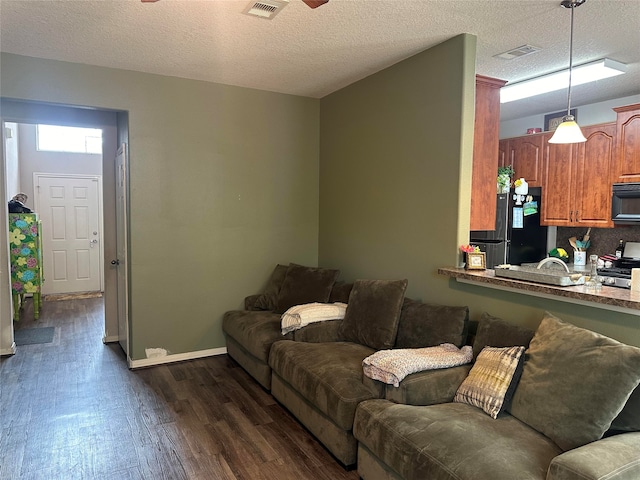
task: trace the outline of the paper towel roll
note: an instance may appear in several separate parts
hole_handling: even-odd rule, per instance
[[[634,291],[640,291],[640,268],[635,268],[631,269],[631,290]]]

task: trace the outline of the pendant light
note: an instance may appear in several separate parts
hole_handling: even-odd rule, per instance
[[[564,0],[560,3],[562,7],[571,9],[570,47],[569,66],[569,78],[567,108],[567,113],[562,122],[557,128],[549,143],[560,144],[568,144],[585,142],[586,140],[574,118],[571,114],[571,83],[573,63],[573,41],[574,19],[574,9],[586,2],[586,0]]]

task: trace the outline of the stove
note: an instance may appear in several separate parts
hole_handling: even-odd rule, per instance
[[[597,271],[603,285],[624,288],[630,289],[631,285],[631,268],[619,267],[611,267],[609,268],[598,268]]]

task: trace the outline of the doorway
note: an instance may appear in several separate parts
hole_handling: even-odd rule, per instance
[[[93,171],[89,176],[97,179],[98,187],[98,202],[102,204],[103,215],[99,220],[97,229],[87,228],[89,245],[94,244],[77,255],[86,257],[79,260],[79,270],[91,268],[93,250],[100,251],[98,265],[100,283],[96,291],[104,291],[104,333],[101,341],[107,343],[120,341],[120,334],[128,336],[128,329],[118,333],[117,267],[111,265],[111,260],[117,258],[116,247],[116,227],[115,158],[119,143],[128,143],[128,116],[126,112],[108,111],[6,99],[2,98],[2,149],[2,156],[0,160],[0,171],[4,173],[0,188],[3,198],[10,198],[12,190],[11,182],[15,182],[15,178],[7,174],[7,165],[14,161],[7,149],[6,139],[7,129],[5,125],[26,125],[33,129],[36,124],[75,126],[101,129],[103,133],[102,143],[103,154],[97,171]],[[13,323],[10,309],[6,308],[6,298],[11,302],[8,269],[6,242],[0,241],[0,328],[0,355],[15,353],[15,344],[13,344]],[[19,186],[30,191],[31,208],[36,208],[35,201],[38,196],[32,187],[34,183],[33,173],[28,187]],[[6,209],[0,217],[0,236],[5,240],[7,236]],[[52,173],[50,169],[40,169],[36,173]],[[76,291],[94,291],[93,286]],[[39,197],[37,209],[42,210],[40,203],[43,199]],[[72,171],[66,170],[63,175],[72,176]],[[24,134],[23,140],[34,134]],[[91,185],[85,193],[90,196]],[[86,220],[80,215],[80,224]],[[87,276],[80,272],[80,277]],[[66,167],[71,167],[67,161]],[[122,228],[127,229],[126,224]]]

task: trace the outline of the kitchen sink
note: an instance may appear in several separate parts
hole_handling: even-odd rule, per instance
[[[585,283],[585,279],[584,272],[570,270],[565,263],[565,268],[537,268],[537,264],[527,264],[529,265],[496,267],[495,270],[495,275],[499,277],[558,286],[570,286],[581,285]]]

